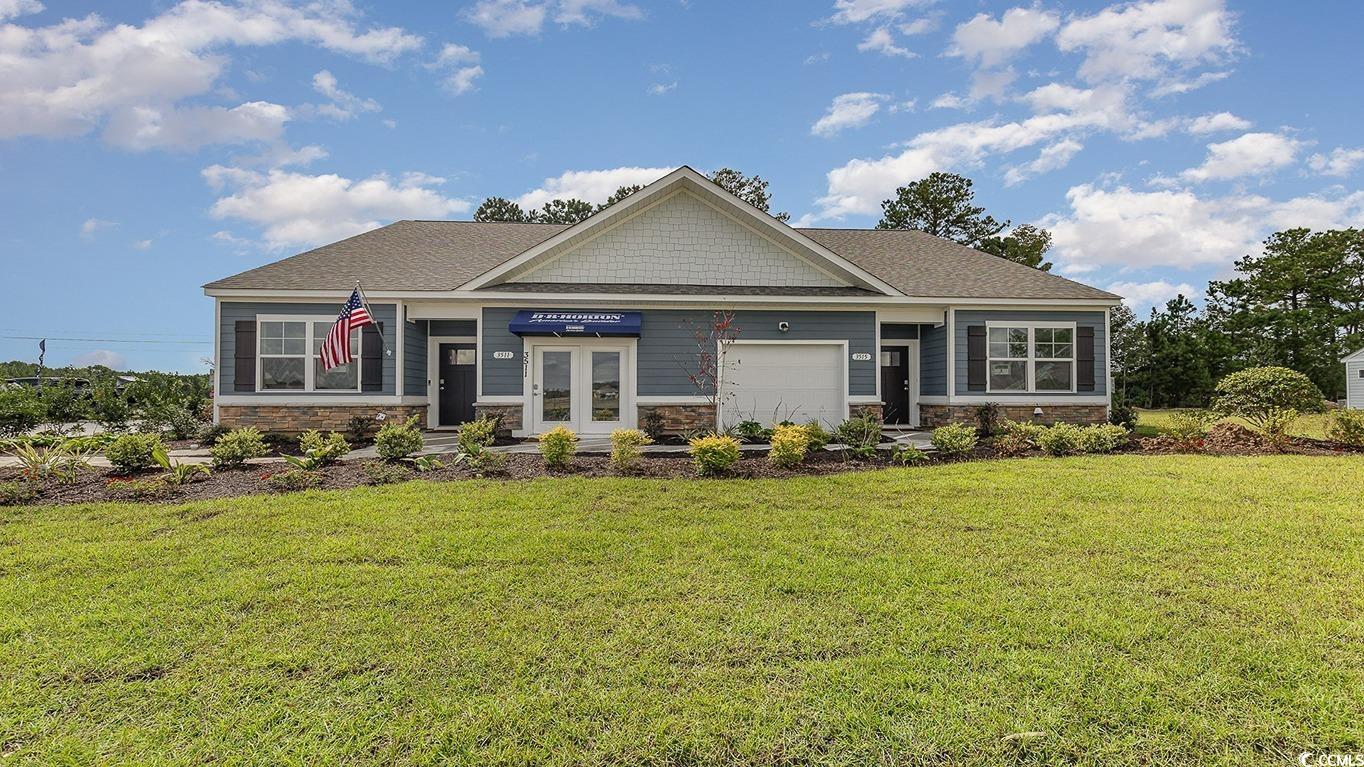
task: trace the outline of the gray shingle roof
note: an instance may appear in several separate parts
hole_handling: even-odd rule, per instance
[[[526,293],[598,293],[621,294],[694,295],[812,296],[856,296],[871,297],[884,294],[860,287],[780,286],[746,285],[726,286],[687,284],[640,284],[516,282],[494,285],[480,289],[484,291]]]
[[[204,285],[211,289],[346,290],[359,278],[369,291],[449,291],[566,229],[567,225],[444,221],[402,221]],[[1114,294],[1027,267],[918,231],[813,228],[796,230],[909,296],[935,298],[1118,299]],[[565,292],[640,292],[641,286],[558,286]],[[669,286],[669,291],[680,294],[711,292],[737,294],[738,288],[699,288],[695,286]],[[771,288],[750,288],[753,294],[797,295],[796,291]],[[490,290],[533,290],[504,284]]]

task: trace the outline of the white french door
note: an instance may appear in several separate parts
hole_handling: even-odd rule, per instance
[[[561,425],[580,433],[603,434],[628,425],[633,426],[635,420],[629,399],[631,363],[630,346],[617,344],[554,344],[534,346],[531,400],[533,429],[536,434]]]

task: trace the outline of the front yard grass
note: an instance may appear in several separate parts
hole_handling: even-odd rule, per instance
[[[1125,456],[978,462],[797,479],[739,481],[596,479],[428,483],[158,506],[125,504],[0,509],[0,764],[957,764],[962,763],[1207,764],[1292,763],[1301,750],[1364,750],[1364,511],[1364,458]]]
[[[1171,415],[1184,409],[1179,408],[1161,409],[1143,409],[1137,408],[1138,422],[1134,434],[1143,437],[1154,437],[1168,430]],[[1327,440],[1328,413],[1315,413],[1300,415],[1289,428],[1291,436],[1320,440]],[[1247,422],[1239,418],[1220,419],[1248,426]]]

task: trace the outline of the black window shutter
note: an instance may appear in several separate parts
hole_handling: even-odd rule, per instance
[[[1077,387],[1079,391],[1095,391],[1095,341],[1094,328],[1090,326],[1081,326],[1076,328],[1076,345]]]
[[[383,363],[383,349],[382,332],[383,322],[375,325],[367,325],[362,328],[361,390],[367,392],[382,391]]]
[[[256,320],[238,320],[234,326],[235,341],[234,364],[234,380],[233,391],[250,392],[256,390]]]
[[[969,391],[985,391],[987,387],[987,330],[985,326],[979,325],[967,326],[967,387]]]

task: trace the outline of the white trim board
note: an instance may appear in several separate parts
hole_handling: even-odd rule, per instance
[[[215,405],[225,406],[318,405],[357,406],[392,405],[427,405],[427,397],[368,394],[358,394],[342,391],[333,394],[260,392],[252,394],[242,394],[226,395],[215,398]]]

